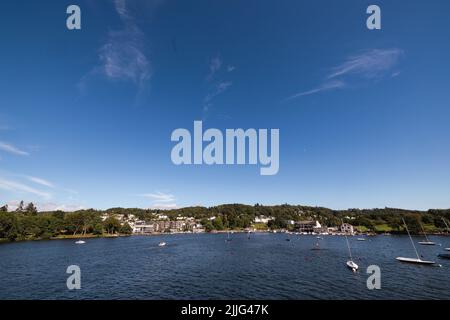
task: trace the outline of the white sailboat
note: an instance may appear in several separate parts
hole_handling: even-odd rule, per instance
[[[412,258],[398,257],[395,259],[402,262],[419,264],[428,265],[433,265],[436,263],[433,261],[428,261],[420,259],[418,252],[414,244],[414,242],[411,236],[408,228],[403,218],[402,219],[406,229],[412,245],[416,254],[417,258]]]
[[[426,234],[422,224],[420,223],[421,228],[425,237],[426,241],[419,241],[418,243],[422,245],[435,245],[436,243],[429,240]]]
[[[347,236],[346,232],[345,235],[344,233],[347,245],[349,252],[349,254],[350,260],[346,262],[347,267],[348,267],[354,272],[356,272],[357,271],[359,267],[353,260],[350,245]],[[342,223],[343,225],[343,220]]]

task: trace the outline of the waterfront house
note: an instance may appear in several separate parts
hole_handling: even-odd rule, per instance
[[[321,231],[322,227],[320,223],[317,221],[309,220],[305,220],[307,221],[297,221],[295,224],[295,229],[297,232],[306,233],[321,233],[317,231]]]
[[[256,216],[254,220],[254,223],[262,223],[266,224],[270,221],[275,219],[272,217],[267,217],[263,215],[259,215],[261,216]]]
[[[343,223],[340,228],[340,231],[347,234],[354,234],[354,230],[353,226],[347,223]]]

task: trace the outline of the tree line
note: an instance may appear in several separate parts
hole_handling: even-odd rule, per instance
[[[101,217],[102,212],[91,209],[72,212],[55,211],[53,212],[39,212],[34,204],[30,202],[26,207],[22,201],[15,211],[9,211],[7,205],[0,208],[0,238],[7,239],[11,241],[19,240],[48,239],[59,236],[105,235],[124,234],[131,234],[132,230],[128,223],[122,224],[113,216],[108,217],[104,222]]]
[[[69,212],[58,211],[50,212],[38,212],[33,202],[25,205],[22,201],[15,211],[10,211],[7,206],[0,207],[0,238],[12,240],[46,239],[58,236],[63,236],[117,234],[129,234],[133,231],[127,223],[121,224],[113,215],[122,213],[125,217],[133,215],[138,219],[146,221],[155,220],[157,214],[164,214],[171,220],[175,220],[179,217],[192,217],[201,222],[207,231],[219,230],[240,229],[251,227],[255,218],[261,215],[275,218],[267,224],[270,229],[293,228],[287,221],[316,220],[326,226],[339,226],[343,221],[370,232],[380,232],[405,233],[402,217],[406,222],[411,233],[419,234],[423,232],[448,232],[445,222],[450,220],[450,209],[443,210],[433,209],[425,211],[397,209],[395,208],[335,210],[327,208],[285,204],[272,206],[235,204],[227,204],[210,207],[203,207],[199,206],[168,210],[156,210],[133,208],[113,208],[106,210],[96,210],[92,209]],[[105,212],[109,217],[104,221],[100,218]]]

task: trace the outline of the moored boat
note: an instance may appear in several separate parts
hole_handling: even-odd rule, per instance
[[[350,260],[346,262],[346,265],[354,272],[356,272],[357,271],[359,267],[353,260],[351,249],[346,233],[344,233],[348,249],[349,253]],[[341,220],[342,222],[342,224],[344,224],[343,220]]]
[[[422,224],[420,223],[421,228],[423,233],[425,237],[425,241],[419,241],[418,243],[422,245],[435,245],[436,243],[432,241],[429,240],[425,231]]]
[[[433,261],[421,260],[413,240],[411,236],[408,228],[404,219],[402,217],[402,220],[406,229],[410,240],[416,254],[417,258],[413,258],[397,257],[396,260],[403,262],[410,263],[428,265],[433,265],[436,263]]]
[[[359,267],[356,263],[351,260],[349,261],[347,261],[346,265],[354,272],[356,272],[357,271]]]
[[[421,264],[428,265],[433,265],[436,263],[433,261],[421,260],[420,258],[414,259],[416,258],[410,258],[400,257],[395,258],[399,261],[409,263]]]
[[[434,245],[437,243],[430,241],[419,241],[418,243],[422,245]]]

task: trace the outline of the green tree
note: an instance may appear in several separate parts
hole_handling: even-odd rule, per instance
[[[124,223],[121,227],[120,225],[119,232],[120,234],[131,235],[133,230],[129,224],[128,223]]]
[[[103,233],[103,225],[102,223],[98,223],[93,226],[93,230],[92,231],[94,235],[102,235]]]
[[[224,230],[223,220],[222,220],[221,216],[217,216],[213,221],[212,219],[212,225],[215,230]]]
[[[24,209],[24,201],[21,201],[15,211],[18,213],[23,213]]]
[[[36,206],[31,202],[26,206],[25,211],[25,213],[31,215],[37,215],[37,211],[38,213]]]
[[[18,235],[18,223],[17,218],[14,214],[6,212],[0,212],[0,238],[4,238],[12,241],[17,239]]]
[[[205,218],[201,220],[201,223],[205,229],[206,232],[210,232],[215,229],[214,228],[214,227],[212,223],[209,219]]]
[[[6,203],[4,206],[0,207],[0,212],[8,212],[8,206]]]
[[[113,234],[117,232],[120,229],[121,225],[118,219],[114,217],[108,217],[103,223],[106,230],[108,234]]]

